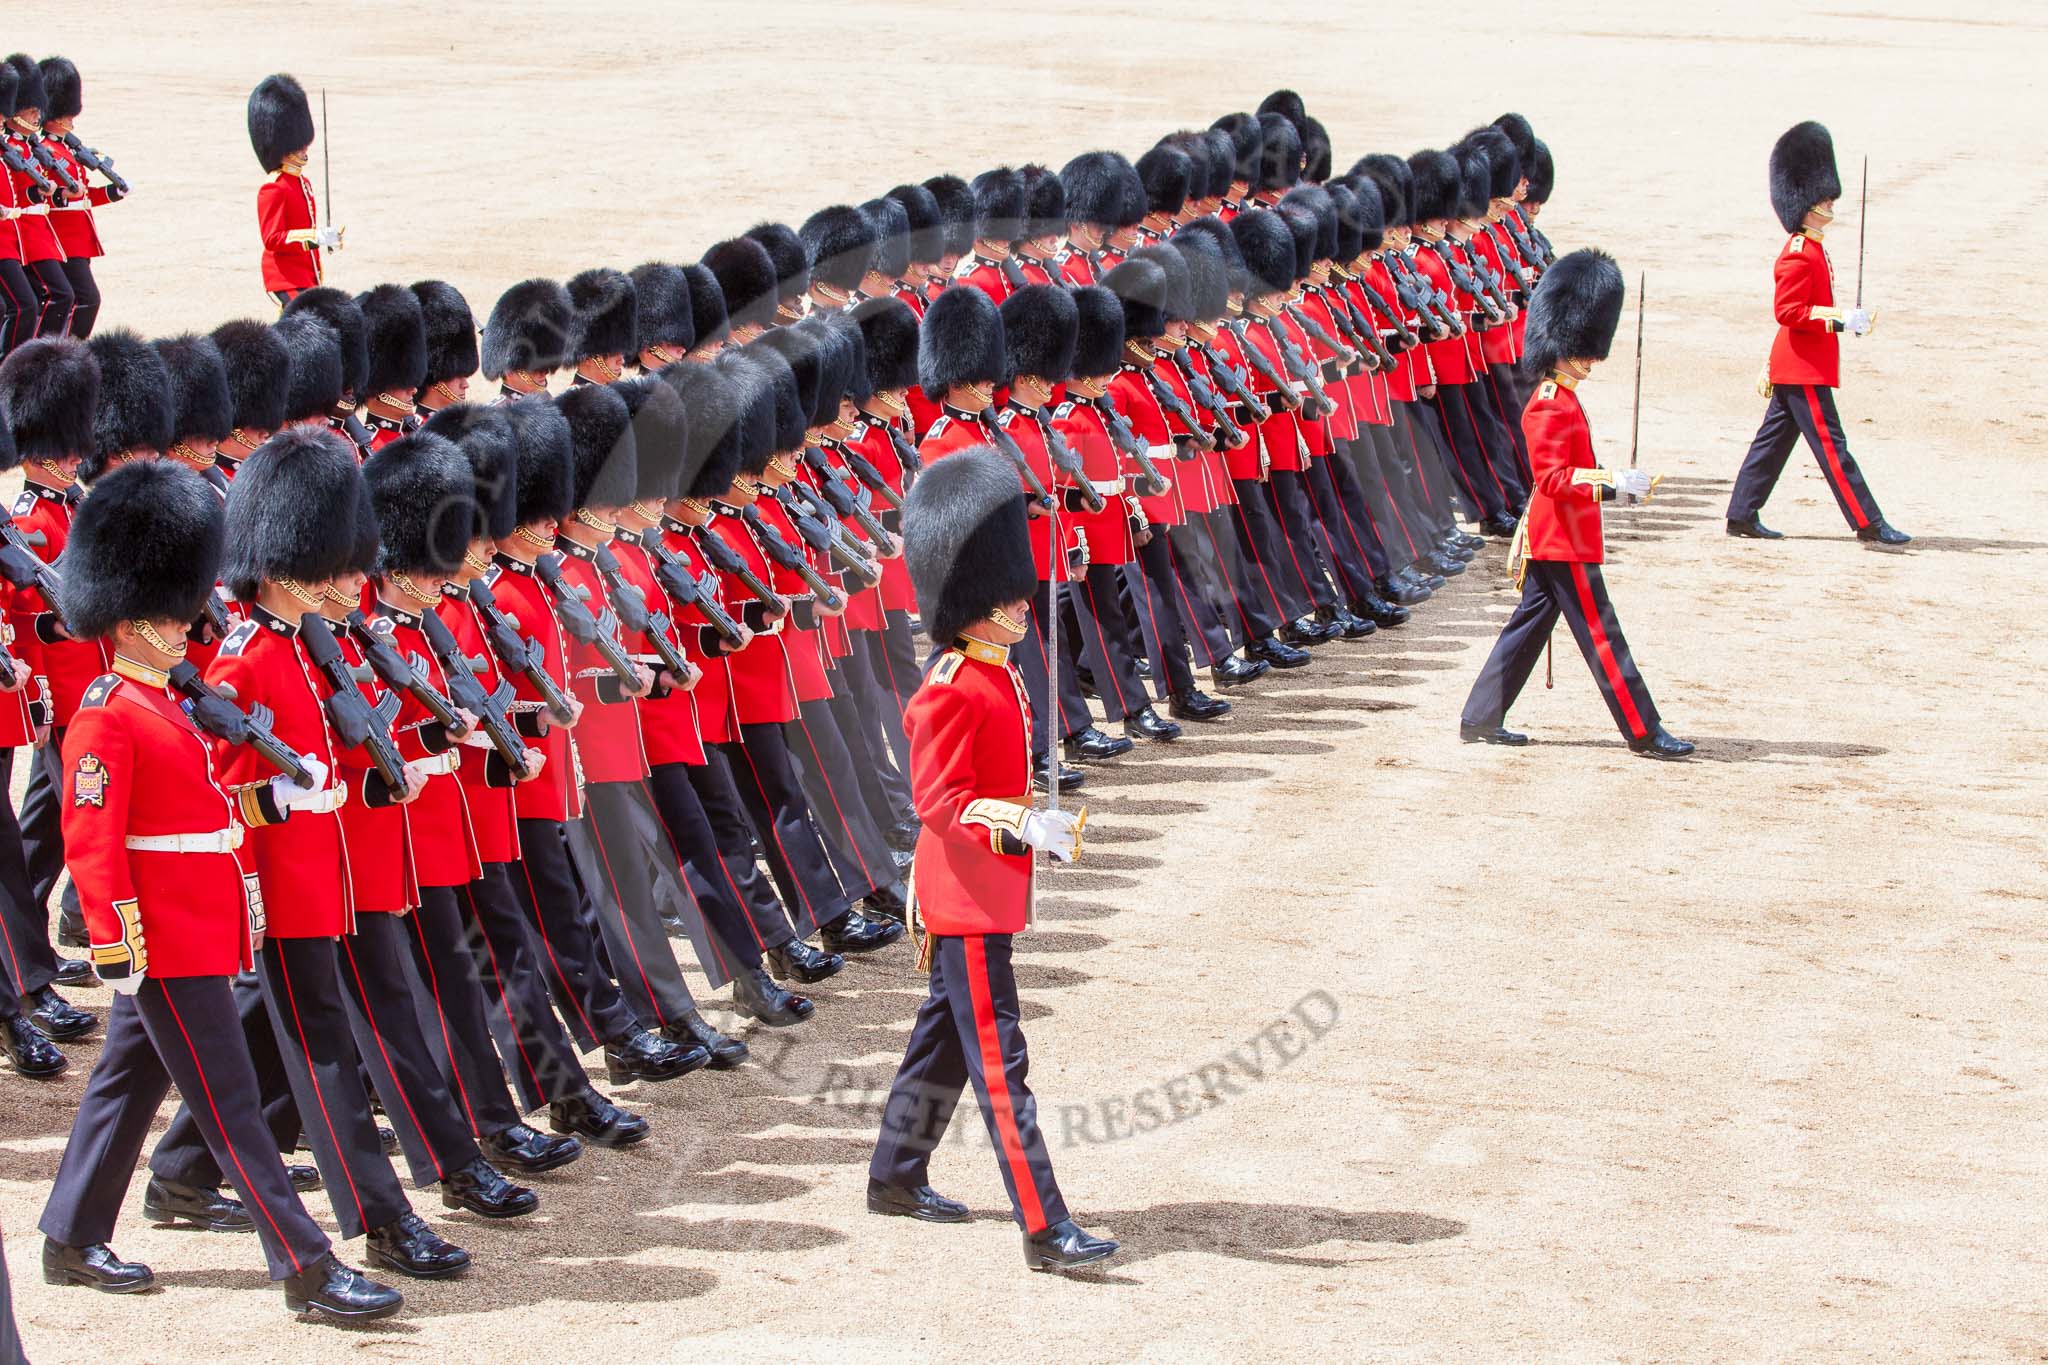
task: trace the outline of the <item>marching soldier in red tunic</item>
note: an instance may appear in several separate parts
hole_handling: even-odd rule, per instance
[[[5,60],[17,80],[11,115],[0,124],[0,137],[5,139],[13,157],[32,169],[7,169],[15,204],[25,206],[16,223],[21,261],[33,291],[36,322],[31,334],[42,337],[69,335],[75,297],[65,267],[67,254],[51,217],[71,202],[58,178],[35,168],[42,141],[41,119],[48,100],[41,67],[24,53],[15,53]],[[31,187],[37,174],[54,185],[54,191],[37,204]]]
[[[213,586],[224,535],[221,500],[199,475],[175,465],[150,463],[114,470],[82,508],[64,562],[63,613],[81,638],[113,638],[114,671],[91,684],[66,740],[64,802],[71,874],[79,884],[98,969],[116,992],[104,1048],[87,1087],[42,1221],[44,1279],[122,1294],[147,1289],[155,1282],[148,1266],[120,1261],[108,1244],[132,1170],[166,1090],[176,1085],[219,1168],[230,1173],[248,1208],[273,1279],[283,1281],[288,1308],[344,1323],[389,1317],[403,1305],[400,1294],[341,1264],[299,1201],[256,1104],[259,1092],[228,981],[252,963],[267,928],[263,890],[237,856],[249,814],[284,815],[304,794],[287,776],[267,777],[235,794],[215,775],[209,741],[195,724],[171,675],[183,664],[183,629]]]
[[[477,326],[465,297],[453,286],[439,279],[416,282],[411,289],[419,304],[425,343],[425,365],[414,395],[414,409],[423,421],[443,409],[468,400],[469,379],[477,372],[479,363]]]
[[[1667,733],[1624,640],[1603,580],[1602,502],[1618,497],[1646,498],[1654,483],[1641,471],[1604,469],[1595,461],[1591,432],[1574,390],[1608,354],[1626,290],[1619,268],[1605,253],[1581,249],[1556,262],[1532,300],[1526,341],[1528,361],[1551,376],[1537,390],[1523,416],[1535,486],[1510,559],[1526,559],[1523,598],[1508,622],[1465,703],[1460,732],[1464,741],[1516,746],[1527,744],[1527,736],[1504,729],[1504,717],[1524,686],[1560,615],[1567,621],[1631,750],[1658,759],[1683,759],[1695,746]]]
[[[1770,403],[1738,475],[1727,513],[1727,534],[1740,538],[1781,539],[1781,534],[1762,525],[1760,515],[1794,445],[1802,436],[1812,449],[1837,503],[1860,541],[1886,547],[1904,546],[1912,538],[1886,522],[1849,448],[1833,397],[1839,382],[1839,336],[1845,332],[1862,337],[1872,329],[1875,313],[1859,304],[1845,310],[1835,300],[1833,268],[1822,240],[1841,192],[1831,136],[1821,124],[1807,121],[1787,131],[1774,146],[1769,167],[1772,207],[1789,235],[1775,263],[1774,313],[1780,326],[1759,388]]]
[[[284,318],[313,317],[325,323],[335,337],[341,365],[341,391],[328,414],[329,425],[355,448],[359,460],[365,457],[373,445],[373,432],[356,416],[368,390],[370,357],[367,319],[356,299],[331,286],[317,286],[295,295],[284,307]]]
[[[272,177],[257,193],[257,216],[262,249],[263,287],[281,307],[305,290],[319,285],[324,278],[323,253],[342,249],[344,229],[319,225],[314,195],[305,173],[316,130],[305,92],[292,75],[276,74],[265,78],[251,93],[246,113],[251,144],[264,172]]]
[[[42,148],[84,193],[76,195],[66,192],[61,203],[53,204],[50,220],[65,255],[62,267],[73,294],[69,331],[79,339],[90,337],[102,299],[93,274],[92,261],[105,253],[96,230],[93,209],[122,200],[129,192],[129,186],[112,172],[112,162],[84,146],[74,135],[74,121],[82,111],[82,80],[75,64],[62,57],[47,57],[39,63],[46,96],[41,119]],[[91,185],[89,171],[98,171],[107,184]]]
[[[480,358],[482,375],[501,386],[497,402],[507,402],[527,395],[545,393],[551,375],[565,364],[575,325],[575,307],[563,286],[556,281],[534,278],[509,287],[497,300],[481,333]]]
[[[1071,1221],[1058,1188],[1026,1075],[1028,1059],[1012,962],[1012,940],[1030,924],[1036,854],[1042,850],[1067,863],[1078,855],[1085,812],[1033,808],[1030,707],[1009,650],[1024,638],[1037,578],[1015,467],[991,448],[977,447],[951,455],[928,470],[909,495],[907,556],[936,652],[906,718],[912,745],[912,780],[922,826],[915,869],[915,911],[929,931],[930,993],[919,1010],[884,1112],[866,1193],[870,1212],[935,1222],[965,1222],[970,1210],[932,1190],[928,1167],[962,1090],[971,1080],[1023,1238],[1024,1260],[1033,1269],[1074,1269],[1101,1261],[1117,1251],[1117,1243],[1090,1235]]]
[[[359,396],[364,404],[362,421],[370,433],[366,455],[417,429],[423,423],[414,403],[426,373],[428,349],[425,320],[419,297],[407,286],[386,283],[357,296],[355,302],[364,320],[367,366]]]

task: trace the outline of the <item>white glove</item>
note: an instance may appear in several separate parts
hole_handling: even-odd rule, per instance
[[[137,994],[146,978],[146,971],[133,971],[124,976],[102,977],[103,982],[117,995],[133,996]]]
[[[1614,485],[1618,495],[1640,499],[1650,492],[1652,481],[1650,475],[1638,469],[1615,470],[1614,477]]]
[[[307,785],[299,785],[286,774],[280,774],[271,780],[275,800],[280,810],[287,811],[313,804],[325,790],[328,773],[326,766],[317,759],[307,756],[301,760],[307,772]]]
[[[1077,813],[1065,809],[1054,811],[1031,811],[1023,820],[1019,836],[1029,846],[1047,852],[1058,861],[1065,863],[1072,862],[1077,849],[1079,817]]]
[[[1857,306],[1851,310],[1844,319],[1844,330],[1859,336],[1867,334],[1871,330],[1873,316],[1870,310]]]
[[[342,244],[342,235],[341,230],[327,225],[316,230],[315,242],[320,249],[330,251],[340,249]]]

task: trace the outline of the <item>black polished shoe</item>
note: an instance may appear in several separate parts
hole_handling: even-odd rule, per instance
[[[321,1186],[321,1179],[317,1166],[298,1164],[287,1164],[285,1168],[289,1183],[295,1193],[304,1194],[318,1190]]]
[[[549,1124],[554,1133],[574,1136],[587,1143],[619,1149],[645,1140],[650,1130],[645,1119],[614,1104],[592,1090],[586,1090],[582,1095],[553,1102],[549,1105]]]
[[[1065,760],[1072,762],[1102,761],[1119,757],[1131,751],[1135,744],[1130,739],[1111,736],[1097,727],[1092,725],[1067,738],[1062,744]]]
[[[189,1223],[209,1231],[239,1233],[254,1231],[254,1222],[242,1202],[217,1189],[168,1181],[153,1176],[147,1183],[143,1203],[144,1215],[156,1224]]]
[[[1676,738],[1667,732],[1661,724],[1656,724],[1649,735],[1638,739],[1632,738],[1629,742],[1630,749],[1639,755],[1667,761],[1684,759],[1694,753],[1696,746],[1691,742]]]
[[[1506,518],[1491,518],[1480,522],[1480,533],[1487,538],[1507,539],[1512,538],[1516,529],[1516,522]]]
[[[667,937],[674,940],[687,940],[689,936],[688,925],[682,918],[663,913],[660,918],[663,929]]]
[[[1135,672],[1141,679],[1150,680],[1153,675],[1151,660],[1147,656],[1140,654],[1134,658],[1133,665]]]
[[[1246,649],[1247,655],[1255,661],[1262,662],[1274,669],[1292,669],[1307,666],[1313,659],[1307,651],[1270,637],[1263,637],[1250,643]]]
[[[1179,739],[1184,732],[1178,724],[1160,717],[1152,707],[1148,705],[1127,716],[1122,724],[1126,737],[1143,739],[1155,742],[1169,742]]]
[[[1393,576],[1394,581],[1407,583],[1433,593],[1443,587],[1445,581],[1441,576],[1429,573],[1410,565],[1396,572]]]
[[[1305,616],[1289,622],[1279,629],[1278,638],[1288,645],[1298,647],[1316,647],[1336,638],[1338,631],[1334,626],[1322,624],[1312,616]]]
[[[1023,1240],[1024,1260],[1032,1270],[1072,1270],[1100,1262],[1114,1254],[1120,1247],[1116,1241],[1092,1236],[1070,1220],[1064,1220],[1037,1233],[1025,1235]]]
[[[436,1234],[417,1213],[408,1211],[396,1221],[368,1231],[365,1248],[365,1260],[370,1266],[384,1268],[418,1279],[442,1279],[459,1275],[470,1266],[470,1254]]]
[[[758,967],[743,970],[733,979],[735,1012],[772,1027],[787,1027],[804,1021],[813,1015],[816,1006],[807,998],[787,991],[775,983],[766,970]]]
[[[886,833],[886,841],[893,851],[903,853],[914,852],[922,827],[920,822],[914,819],[895,822]]]
[[[91,946],[89,933],[82,919],[75,919],[67,914],[60,913],[56,939],[57,946],[87,949]]]
[[[867,1183],[866,1204],[869,1212],[883,1215],[905,1217],[936,1223],[958,1223],[968,1221],[972,1215],[966,1205],[939,1195],[927,1185],[906,1188],[889,1184],[871,1177]]]
[[[390,1126],[378,1125],[377,1132],[380,1145],[384,1153],[388,1156],[397,1154],[399,1150],[398,1140],[394,1130]]]
[[[24,1002],[30,1006],[30,1019],[49,1038],[56,1041],[67,1041],[84,1036],[97,1027],[98,1017],[69,1003],[51,986],[47,985],[25,995]]]
[[[1892,526],[1885,520],[1881,519],[1857,531],[1857,538],[1864,543],[1892,547],[1902,546],[1911,542],[1912,537]]]
[[[1246,659],[1233,654],[1226,657],[1211,668],[1212,683],[1220,688],[1244,685],[1266,676],[1273,666],[1262,659]]]
[[[820,951],[801,939],[792,939],[789,943],[764,951],[764,961],[777,980],[792,979],[804,984],[815,984],[835,975],[845,967],[844,959],[837,954]]]
[[[820,928],[820,940],[826,950],[841,955],[863,954],[877,951],[896,942],[905,935],[905,924],[887,920],[868,920],[857,910],[849,913]]]
[[[50,1079],[68,1070],[68,1059],[35,1024],[20,1013],[0,1020],[0,1048],[11,1061],[17,1073],[26,1078],[39,1080]]]
[[[1468,563],[1464,558],[1432,551],[1421,558],[1418,562],[1433,575],[1448,578],[1457,576],[1467,571]]]
[[[53,984],[73,989],[89,989],[102,985],[89,960],[59,957]]]
[[[1169,702],[1169,715],[1176,720],[1199,722],[1215,721],[1230,713],[1232,705],[1227,701],[1209,696],[1196,687],[1191,686],[1182,692],[1174,695]]]
[[[494,1165],[514,1169],[527,1176],[557,1169],[579,1159],[583,1152],[582,1143],[573,1137],[549,1136],[522,1122],[481,1139],[478,1146]]]
[[[1484,537],[1455,529],[1446,536],[1446,541],[1475,555],[1484,548],[1485,542]]]
[[[1526,746],[1529,741],[1526,734],[1510,731],[1499,725],[1490,727],[1461,722],[1459,734],[1462,741],[1468,743],[1481,743],[1514,747]]]
[[[1374,622],[1381,629],[1399,626],[1411,619],[1412,614],[1408,608],[1395,604],[1374,592],[1366,594],[1352,606],[1353,612]]]
[[[1759,515],[1744,519],[1729,519],[1726,524],[1726,533],[1729,537],[1768,540],[1776,540],[1785,538],[1783,533],[1767,527],[1762,523]]]
[[[671,1041],[699,1046],[708,1052],[710,1059],[709,1066],[715,1070],[733,1070],[749,1059],[749,1051],[745,1043],[724,1034],[708,1022],[701,1013],[693,1009],[685,1012],[681,1018],[664,1027],[662,1034]]]
[[[907,924],[908,906],[900,886],[892,885],[877,889],[862,899],[860,908],[864,916],[870,919],[884,919]]]
[[[1429,600],[1432,595],[1430,590],[1418,582],[1388,577],[1380,580],[1374,585],[1379,596],[1403,608],[1413,606]]]
[[[84,1247],[70,1247],[46,1238],[42,1251],[42,1272],[45,1283],[53,1285],[80,1284],[112,1295],[145,1292],[154,1286],[154,1274],[146,1264],[121,1261],[107,1244],[99,1243]]]
[[[533,1190],[512,1183],[480,1155],[467,1165],[448,1174],[440,1183],[440,1199],[445,1208],[466,1210],[488,1219],[510,1219],[530,1214],[539,1207],[539,1198]]]
[[[309,1313],[331,1321],[348,1324],[379,1320],[394,1315],[404,1306],[401,1293],[368,1277],[329,1255],[282,1282],[288,1311],[297,1314]]]
[[[708,1051],[700,1047],[667,1041],[647,1030],[636,1027],[625,1038],[604,1048],[604,1057],[607,1079],[617,1085],[634,1079],[664,1081],[681,1077],[708,1064],[710,1057]]]
[[[1341,638],[1348,640],[1364,638],[1376,633],[1377,627],[1375,623],[1353,613],[1346,607],[1332,607],[1318,612],[1318,621],[1336,627]]]
[[[1060,762],[1056,769],[1048,754],[1037,754],[1033,761],[1034,784],[1040,791],[1049,791],[1056,780],[1059,791],[1063,794],[1076,790],[1086,783],[1086,774],[1080,769]]]
[[[1478,556],[1485,543],[1483,538],[1465,535],[1457,531],[1443,537],[1435,544],[1434,551],[1443,556],[1457,558],[1469,563]]]

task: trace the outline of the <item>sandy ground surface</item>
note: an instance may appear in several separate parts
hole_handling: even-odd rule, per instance
[[[482,308],[514,278],[696,253],[716,236],[933,173],[1150,140],[1293,84],[1351,158],[1442,143],[1510,106],[1531,116],[1561,166],[1548,232],[1563,247],[1599,242],[1650,281],[1642,463],[1670,475],[1658,505],[1614,522],[1611,582],[1636,654],[1674,729],[1701,742],[1697,762],[1661,768],[1626,755],[1570,645],[1514,715],[1541,743],[1519,754],[1459,746],[1457,708],[1510,601],[1494,553],[1404,630],[1345,647],[1241,700],[1233,721],[1093,776],[1089,859],[1058,877],[1021,967],[1040,1092],[1073,1208],[1128,1249],[1095,1283],[1025,1275],[978,1124],[960,1123],[936,1178],[978,1210],[973,1226],[940,1230],[864,1216],[865,1087],[885,1082],[921,988],[905,954],[848,970],[798,1037],[756,1037],[763,1066],[628,1094],[660,1124],[657,1141],[547,1178],[543,1214],[515,1227],[437,1220],[480,1258],[468,1282],[408,1288],[407,1314],[374,1336],[294,1325],[247,1241],[146,1229],[135,1187],[119,1248],[154,1264],[165,1292],[125,1302],[39,1284],[32,1227],[95,1047],[56,1085],[0,1081],[0,1196],[25,1337],[36,1360],[701,1358],[708,1355],[1208,1357],[2041,1359],[2048,1349],[2042,904],[2043,408],[2037,365],[2012,343],[2040,310],[2043,196],[2021,137],[2048,27],[2033,6],[1686,4],[1406,7],[1047,4],[1028,26],[907,1],[642,7],[618,22],[471,3],[303,8],[13,5],[5,42],[78,56],[88,73],[86,131],[141,188],[103,218],[107,318],[157,333],[260,310],[241,102],[258,76],[284,68],[331,92],[344,285],[445,274]],[[1859,549],[1802,453],[1768,511],[1791,538],[1769,547],[1723,539],[1720,506],[1755,421],[1775,229],[1763,189],[1770,140],[1803,116],[1834,126],[1846,181],[1872,156],[1868,286],[1881,326],[1847,351],[1847,431],[1889,515],[1921,538],[1904,557]],[[1584,393],[1604,451],[1626,452],[1626,358]],[[1833,245],[1847,290],[1857,216],[1849,205]],[[1130,1133],[1145,1104],[1194,1112]]]

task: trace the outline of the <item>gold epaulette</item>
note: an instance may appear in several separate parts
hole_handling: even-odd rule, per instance
[[[964,661],[964,656],[956,649],[945,651],[933,665],[929,676],[931,681],[940,685],[949,684],[953,681]]]

